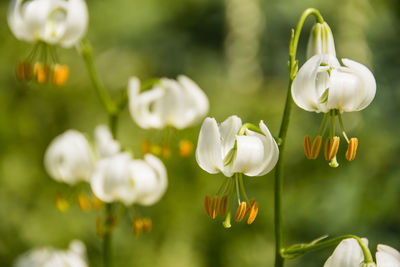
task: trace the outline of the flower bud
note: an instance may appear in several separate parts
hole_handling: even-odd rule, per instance
[[[308,43],[307,50],[307,59],[308,59],[317,54],[326,54],[331,56],[336,57],[336,55],[333,35],[331,29],[325,21],[324,23],[316,23],[312,29]]]

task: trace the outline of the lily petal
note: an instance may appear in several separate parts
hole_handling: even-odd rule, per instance
[[[219,131],[221,136],[222,144],[222,157],[225,158],[228,153],[234,146],[236,138],[236,136],[242,125],[242,122],[240,118],[235,115],[228,117],[226,120],[221,123],[219,127]]]
[[[84,0],[69,0],[68,3],[67,13],[67,17],[65,23],[65,31],[60,41],[61,45],[68,48],[74,45],[83,37],[87,30],[88,20],[88,12],[86,4]]]
[[[350,238],[342,241],[335,249],[335,250],[325,263],[323,267],[359,267],[361,262],[365,259],[361,248],[357,240],[353,239],[354,238]],[[367,245],[369,240],[362,239],[363,243]]]
[[[107,157],[117,154],[120,150],[120,145],[118,141],[114,140],[110,131],[108,127],[104,125],[100,125],[96,127],[95,132],[95,143],[96,153],[100,158]]]
[[[377,263],[377,267],[400,267],[400,252],[395,249],[389,246],[381,244],[380,243],[377,247],[376,259]]]
[[[237,136],[236,138],[237,146],[237,150],[234,158],[232,164],[232,172],[237,173],[251,174],[258,169],[263,162],[264,156],[264,149],[262,141],[258,137],[254,136]]]
[[[209,117],[204,120],[200,130],[196,152],[196,158],[197,162],[202,169],[210,173],[214,174],[218,172],[223,169],[222,150],[221,137],[217,123],[215,119]]]

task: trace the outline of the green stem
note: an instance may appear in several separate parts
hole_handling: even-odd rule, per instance
[[[274,209],[275,221],[274,219],[275,229],[275,267],[282,267],[284,264],[284,259],[280,252],[283,247],[282,211],[282,197],[283,189],[284,167],[284,151],[289,123],[292,104],[291,86],[296,75],[297,74],[298,66],[296,59],[297,48],[301,30],[307,17],[313,15],[319,23],[323,23],[324,21],[319,11],[310,7],[304,11],[299,20],[295,31],[292,30],[292,38],[290,42],[289,53],[290,57],[289,68],[290,75],[285,106],[278,139],[281,141],[279,145],[280,149],[280,152],[275,174],[275,193],[274,197],[275,201]]]
[[[106,215],[105,226],[105,230],[106,230],[103,237],[103,267],[111,267],[112,265],[112,255],[111,251],[112,235],[112,227],[111,223],[112,209],[112,205],[111,203],[107,203],[105,207],[106,209],[105,211]]]

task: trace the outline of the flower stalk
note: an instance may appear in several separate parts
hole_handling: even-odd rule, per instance
[[[320,24],[324,22],[323,18],[318,10],[310,8],[303,12],[297,24],[295,32],[293,29],[289,49],[289,81],[285,106],[281,124],[278,139],[280,142],[278,143],[280,152],[275,174],[275,186],[274,190],[275,192],[274,199],[275,203],[274,208],[275,221],[274,219],[275,231],[275,267],[282,267],[284,264],[284,258],[281,253],[283,246],[282,210],[282,196],[283,190],[284,168],[284,152],[292,105],[293,100],[292,99],[291,90],[292,84],[298,70],[298,62],[296,59],[297,48],[300,35],[304,23],[308,16],[313,15]]]

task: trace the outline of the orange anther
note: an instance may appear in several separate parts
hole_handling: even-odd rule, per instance
[[[144,218],[143,221],[143,231],[146,233],[150,232],[152,228],[152,220],[149,218]]]
[[[351,138],[349,142],[347,151],[346,152],[345,156],[348,161],[353,161],[355,158],[358,145],[358,139],[356,138]]]
[[[35,63],[33,72],[36,82],[40,84],[43,84],[47,82],[49,77],[49,68],[41,63],[37,62],[38,63]]]
[[[171,157],[171,149],[168,145],[164,145],[161,147],[162,153],[163,158],[168,159]]]
[[[57,209],[61,212],[66,212],[69,208],[69,204],[67,200],[63,196],[59,195],[55,197],[55,202]]]
[[[245,216],[245,217],[249,215],[251,210],[252,206],[256,203],[254,198],[253,198],[249,200],[246,211]]]
[[[136,237],[140,236],[143,230],[143,228],[144,224],[142,219],[140,218],[135,218],[133,222],[132,228],[133,230],[133,232]]]
[[[94,195],[92,195],[92,205],[95,210],[101,210],[104,205],[104,202],[96,196]]]
[[[324,150],[324,155],[326,160],[332,160],[336,155],[339,147],[340,139],[339,137],[335,136],[335,138],[334,136],[331,142],[330,138],[326,138]]]
[[[207,194],[204,201],[204,205],[205,211],[208,217],[211,217],[211,201],[209,196]]]
[[[141,150],[143,154],[151,153],[150,152],[150,147],[151,145],[149,140],[147,139],[146,139],[142,142],[141,146]]]
[[[21,61],[17,63],[16,74],[17,74],[17,78],[21,81],[23,81],[30,80],[32,75],[31,65],[29,62],[25,62]]]
[[[69,67],[65,65],[56,64],[53,68],[52,74],[52,78],[53,84],[57,86],[61,86],[65,84],[68,78],[69,74]]]
[[[193,150],[193,144],[188,140],[181,140],[179,143],[179,154],[182,158],[186,158],[190,156],[192,154]]]
[[[322,142],[322,138],[321,136],[317,136],[314,140],[311,147],[311,159],[316,159],[318,157],[320,150]]]
[[[236,215],[235,216],[235,220],[238,222],[240,222],[245,216],[247,206],[246,201],[245,203],[244,201],[240,203],[237,209]]]
[[[80,207],[82,211],[86,211],[90,210],[91,206],[91,203],[89,197],[85,194],[81,193],[83,194],[79,194],[78,198],[78,202]]]
[[[218,213],[219,202],[219,198],[216,196],[214,196],[211,201],[211,212],[210,214],[212,219],[215,219]]]
[[[311,149],[310,140],[309,136],[305,136],[304,141],[304,151],[307,159],[311,159]]]
[[[251,206],[249,217],[247,221],[247,224],[252,224],[254,221],[258,213],[258,205],[259,204],[255,203]]]
[[[220,215],[223,216],[226,214],[228,199],[229,198],[225,195],[221,198],[220,205]]]
[[[150,146],[150,152],[154,155],[158,156],[161,155],[162,152],[162,148],[158,145],[154,145],[156,144]]]

